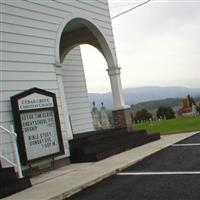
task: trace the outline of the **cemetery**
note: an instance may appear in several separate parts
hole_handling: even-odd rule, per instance
[[[192,117],[179,117],[175,119],[165,120],[156,121],[152,122],[147,122],[134,125],[134,128],[137,130],[144,129],[148,131],[149,133],[158,132],[162,135],[166,135],[170,134],[187,132],[198,131],[200,130],[200,116],[194,116]]]
[[[182,102],[181,106],[177,111],[177,113],[173,112],[175,113],[170,117],[166,117],[167,113],[161,115],[159,111],[160,108],[171,108],[169,107],[164,107],[162,106],[158,108],[157,112],[157,116],[152,117],[152,116],[149,117],[145,120],[141,120],[135,121],[134,128],[137,130],[143,129],[148,130],[149,133],[158,132],[162,135],[170,134],[187,132],[198,131],[200,128],[200,116],[198,102],[195,102],[193,98],[189,95],[182,98]],[[172,107],[171,110],[173,111]]]

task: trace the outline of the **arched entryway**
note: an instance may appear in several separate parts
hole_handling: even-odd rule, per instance
[[[67,106],[63,88],[62,77],[62,69],[63,61],[66,56],[70,51],[72,49],[82,44],[88,44],[93,46],[97,48],[102,54],[104,56],[108,66],[107,70],[110,78],[113,100],[113,110],[118,111],[121,113],[122,110],[129,108],[130,107],[125,105],[122,90],[120,75],[120,69],[117,64],[117,58],[116,60],[115,49],[111,48],[111,44],[109,43],[99,27],[96,21],[93,21],[93,19],[87,16],[81,16],[75,15],[77,16],[72,16],[65,19],[59,28],[56,41],[56,47],[55,51],[56,61],[56,65],[55,65],[57,73],[58,78],[58,82],[61,96],[62,106],[65,111],[66,109],[65,120],[68,118],[67,113]],[[123,114],[125,118],[127,114]],[[119,118],[119,112],[118,113]]]

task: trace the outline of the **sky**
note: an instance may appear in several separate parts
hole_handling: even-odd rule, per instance
[[[112,24],[118,63],[121,68],[121,78],[123,88],[146,86],[175,86],[192,87],[196,88],[200,87],[200,0],[193,1],[179,0],[168,1],[160,0],[152,0],[147,4],[112,20]],[[81,48],[83,61],[86,77],[87,87],[89,92],[107,92],[111,90],[110,85],[109,78],[106,71],[107,67],[105,59],[97,49],[88,45],[83,45]],[[136,0],[108,0],[109,4],[111,17],[130,8],[143,2]]]

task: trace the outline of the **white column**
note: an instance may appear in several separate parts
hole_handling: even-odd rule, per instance
[[[122,89],[120,74],[120,68],[116,66],[117,67],[109,67],[109,69],[107,69],[109,77],[110,77],[110,81],[111,85],[113,100],[113,110],[118,110],[130,108],[130,106],[126,105],[125,104]]]
[[[64,88],[62,76],[62,64],[55,64],[55,68],[58,84],[60,97],[61,101],[61,105],[64,118],[64,123],[67,133],[67,138],[68,140],[73,138],[72,129],[70,123],[68,111],[67,104],[64,91]]]

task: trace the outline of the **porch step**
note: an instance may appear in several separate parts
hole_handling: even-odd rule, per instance
[[[28,178],[20,178],[22,179],[17,179],[13,182],[3,186],[2,188],[1,186],[0,193],[0,198],[3,198],[10,195],[23,190],[31,186],[30,179]]]
[[[4,168],[0,169],[0,187],[2,187],[6,185],[16,181],[17,179],[14,168],[12,167],[7,167],[9,168]]]
[[[0,198],[2,198],[10,195],[25,189],[31,186],[31,184],[30,179],[26,177],[24,178],[18,179],[14,169],[13,167],[9,167],[7,168],[1,168],[0,171]]]
[[[69,142],[70,145],[71,161],[75,163],[78,162],[91,162],[98,161],[105,158],[132,148],[142,145],[155,140],[160,139],[160,135],[159,133],[151,134],[153,135],[148,135],[146,131],[144,130],[129,132],[128,133],[126,129],[112,129],[108,130],[105,130],[101,132],[100,131],[96,132],[85,133],[85,136],[77,137]]]

